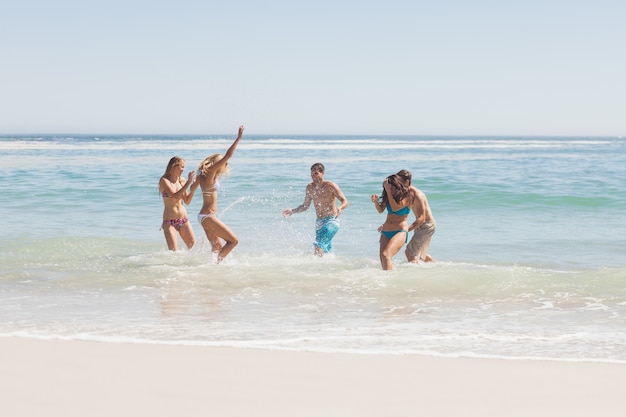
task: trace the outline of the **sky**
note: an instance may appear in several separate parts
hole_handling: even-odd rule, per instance
[[[429,1],[255,0],[122,0],[23,0],[4,3],[0,17],[0,134],[31,133],[71,133],[232,134],[243,123],[247,132],[261,134],[447,135],[608,136],[626,136],[626,3],[622,0]]]

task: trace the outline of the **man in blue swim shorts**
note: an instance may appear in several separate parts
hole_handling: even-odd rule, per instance
[[[314,244],[315,254],[321,257],[332,250],[332,246],[331,241],[339,229],[339,222],[338,218],[342,212],[348,205],[348,201],[338,185],[330,181],[324,179],[325,167],[320,163],[316,163],[311,166],[311,174],[312,182],[307,185],[304,202],[299,206],[293,209],[287,209],[283,210],[283,215],[289,218],[292,214],[302,212],[307,210],[313,201],[316,212],[316,240]],[[336,206],[336,199],[341,203],[339,207]]]

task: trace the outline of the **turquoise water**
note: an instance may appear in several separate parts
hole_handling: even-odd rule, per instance
[[[208,154],[225,151],[235,137],[229,136],[0,136],[0,171],[6,187],[0,195],[0,213],[6,224],[0,232],[0,334],[33,337],[257,347],[299,350],[410,353],[459,356],[524,357],[569,360],[626,361],[626,238],[624,233],[626,140],[618,138],[598,138],[263,136],[246,135],[231,162],[231,175],[223,179],[218,215],[236,232],[241,243],[223,264],[216,266],[195,216],[202,202],[196,198],[188,209],[199,242],[191,252],[168,253],[160,227],[163,207],[156,185],[171,155],[183,156],[191,170]],[[415,185],[427,194],[438,225],[430,250],[437,264],[412,266],[396,255],[394,272],[379,269],[377,228],[385,218],[373,208],[369,195],[380,194],[382,179],[400,169],[412,170]],[[339,184],[351,203],[341,216],[341,229],[334,241],[335,254],[319,259],[311,255],[314,232],[314,210],[285,219],[280,211],[301,204],[313,162],[326,164],[326,178]]]

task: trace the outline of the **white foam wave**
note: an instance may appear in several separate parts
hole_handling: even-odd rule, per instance
[[[419,149],[546,149],[573,146],[606,145],[612,142],[607,140],[542,139],[391,139],[254,139],[241,142],[240,148],[254,150],[368,150],[391,149],[406,150]],[[110,140],[102,139],[91,141],[45,141],[17,140],[0,140],[0,150],[201,150],[205,151],[226,148],[232,143],[232,139],[152,140]]]

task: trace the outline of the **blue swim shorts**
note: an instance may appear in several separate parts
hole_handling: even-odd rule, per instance
[[[333,216],[325,218],[316,220],[316,240],[314,244],[317,247],[321,248],[324,253],[328,253],[332,250],[332,246],[331,241],[339,229],[340,224],[337,218]]]

